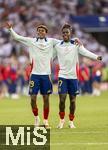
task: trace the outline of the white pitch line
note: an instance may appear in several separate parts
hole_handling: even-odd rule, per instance
[[[108,132],[94,131],[83,131],[85,132],[81,131],[72,131],[72,130],[69,132],[65,132],[60,130],[62,129],[58,129],[58,132],[53,131],[55,132],[51,131],[50,134],[60,134],[58,133],[63,134],[108,134]]]
[[[89,143],[91,142],[83,142],[85,143],[77,142],[79,143],[75,142],[71,142],[73,143],[53,143],[47,144],[45,145],[56,146],[66,146],[79,145],[86,145],[90,146],[94,145],[98,146],[103,145],[108,145],[108,142],[95,142],[97,143],[93,142]],[[7,146],[6,144],[0,144],[0,145]],[[20,146],[23,146],[19,144],[17,144]],[[15,146],[13,145],[11,144],[11,146]],[[27,146],[26,143],[25,146]],[[9,144],[8,146],[10,146]],[[37,144],[37,146],[38,146],[38,145]],[[40,146],[40,145],[39,144],[39,146]]]
[[[108,145],[108,142],[100,142],[92,143],[88,142],[80,143],[82,142],[78,143],[76,143],[72,142],[74,143],[50,143],[50,145],[55,146],[67,145],[65,146],[74,145]]]
[[[108,145],[108,142],[90,142],[92,143],[88,142],[72,142],[70,143],[55,143],[45,144],[48,145],[56,146],[67,145],[65,146],[74,145]],[[0,145],[7,146],[6,144],[0,144]],[[12,146],[15,146],[11,144],[9,144]],[[23,145],[17,144],[18,145],[22,146]],[[27,146],[26,143],[25,146]],[[9,145],[8,144],[8,146],[9,146]]]

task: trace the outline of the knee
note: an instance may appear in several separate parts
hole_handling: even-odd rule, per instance
[[[75,100],[71,100],[70,102],[70,106],[71,104],[72,106],[76,104],[76,101]]]
[[[31,102],[37,101],[36,100],[36,96],[35,95],[31,95]]]
[[[49,95],[43,95],[43,100],[46,102],[50,101],[49,100]]]
[[[36,97],[37,96],[33,95],[31,97],[31,104],[32,108],[33,108],[37,107],[36,102]]]
[[[76,101],[76,97],[74,96],[73,95],[70,99],[71,104],[72,103],[75,103]]]
[[[61,105],[65,105],[66,95],[59,95],[60,97],[60,103]]]
[[[44,107],[49,107],[49,95],[43,95],[43,97]]]

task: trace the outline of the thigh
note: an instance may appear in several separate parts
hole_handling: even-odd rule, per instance
[[[52,87],[52,83],[49,75],[42,75],[40,78],[40,92],[42,95],[46,95],[51,94],[53,90]]]
[[[30,95],[31,100],[37,100],[37,95]]]
[[[37,95],[40,87],[39,78],[39,76],[32,74],[30,78],[29,85],[29,94],[32,95]]]
[[[67,86],[67,79],[61,78],[59,78],[58,83],[58,93],[61,94],[67,94],[68,91]]]
[[[75,96],[79,94],[78,81],[77,79],[68,79],[68,94],[71,95]]]

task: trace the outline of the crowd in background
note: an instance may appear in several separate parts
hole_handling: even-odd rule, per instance
[[[0,19],[1,27],[4,22],[8,21],[12,22],[14,30],[19,34],[23,36],[36,37],[36,26],[41,23],[46,24],[49,30],[48,35],[49,37],[53,37],[59,39],[61,38],[60,31],[62,25],[66,22],[71,23],[73,30],[73,38],[78,37],[86,48],[91,51],[99,55],[103,55],[103,63],[97,63],[90,60],[81,58],[80,61],[80,67],[78,67],[78,71],[79,85],[81,89],[81,94],[88,93],[94,93],[95,95],[99,95],[101,77],[103,81],[108,81],[108,67],[107,69],[108,61],[108,52],[107,47],[101,44],[90,34],[86,33],[80,28],[78,24],[70,22],[69,15],[71,14],[75,15],[98,14],[108,14],[108,4],[107,0],[100,0],[96,1],[92,0],[26,0],[0,0]],[[4,28],[0,28],[0,91],[1,95],[9,96],[10,93],[14,99],[18,97],[17,92],[24,94],[27,90],[28,84],[28,80],[25,69],[29,62],[28,48],[13,40],[10,36],[8,31]],[[57,83],[59,66],[57,60],[55,60],[52,65],[52,78],[54,83]],[[93,86],[95,90],[93,91]],[[98,89],[97,91],[96,93],[96,89]]]

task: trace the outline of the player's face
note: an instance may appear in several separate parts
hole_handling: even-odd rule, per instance
[[[62,31],[62,36],[64,41],[68,42],[70,40],[71,34],[70,30],[66,28],[65,27]]]
[[[46,34],[46,30],[43,28],[38,28],[37,33],[38,37],[41,39],[45,38]]]

